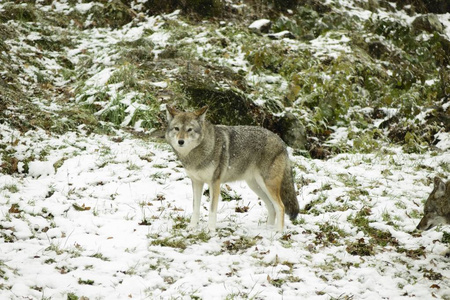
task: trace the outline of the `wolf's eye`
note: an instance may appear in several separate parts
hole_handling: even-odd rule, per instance
[[[175,131],[179,131],[179,127],[174,127]]]
[[[188,132],[192,132],[193,129],[192,128],[188,128],[187,131]]]

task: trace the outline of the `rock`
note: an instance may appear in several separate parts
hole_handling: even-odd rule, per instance
[[[254,21],[249,27],[250,30],[256,33],[267,33],[269,32],[272,25],[272,23],[270,20],[266,19],[259,19],[261,20]]]
[[[391,2],[395,2],[399,10],[403,9],[409,13],[413,14],[416,13],[427,13],[444,14],[450,12],[450,1],[446,0],[390,0]]]
[[[417,32],[425,31],[431,33],[437,32],[439,33],[443,33],[443,26],[436,15],[434,14],[426,14],[428,15],[423,15],[419,16],[413,21],[412,26],[414,31]]]
[[[305,128],[304,127],[300,120],[297,119],[294,114],[288,112],[274,124],[274,128],[268,128],[274,131],[277,131],[286,144],[293,148],[298,149],[305,149],[307,141]]]
[[[268,37],[273,40],[280,40],[286,38],[290,39],[294,39],[296,38],[294,34],[288,31],[280,31],[282,32],[268,34],[267,37]]]
[[[442,63],[445,65],[446,65],[450,64],[450,40],[447,39],[445,35],[438,35],[434,37],[439,39],[438,40],[442,48],[441,48],[443,52],[443,59]]]

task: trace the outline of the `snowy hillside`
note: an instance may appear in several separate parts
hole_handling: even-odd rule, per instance
[[[449,87],[450,37],[450,13],[437,13],[428,20],[439,20],[432,29],[421,27],[417,20],[426,15],[413,6],[380,1],[308,1],[296,8],[259,7],[252,1],[222,1],[222,14],[187,16],[182,9],[152,14],[147,1],[88,1],[3,1],[0,5],[0,215],[0,299],[442,299],[450,299],[450,263],[442,254],[450,245],[450,224],[424,232],[414,230],[423,214],[423,203],[431,192],[434,176],[450,179]],[[289,143],[301,213],[295,222],[287,221],[286,231],[278,234],[266,224],[266,208],[244,183],[224,184],[216,234],[206,230],[209,201],[207,192],[203,196],[200,230],[187,230],[192,210],[191,184],[178,160],[161,137],[165,124],[165,105],[169,102],[188,109],[209,103],[213,122],[263,125],[280,134]]]

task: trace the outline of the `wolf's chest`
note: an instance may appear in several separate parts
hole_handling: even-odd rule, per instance
[[[213,164],[211,164],[204,168],[198,169],[197,169],[186,167],[185,169],[187,174],[191,179],[202,182],[209,183],[213,181],[214,174],[216,170],[216,166]]]

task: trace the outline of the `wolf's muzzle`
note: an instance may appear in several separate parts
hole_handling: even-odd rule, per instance
[[[179,146],[183,146],[185,142],[185,141],[181,139],[179,140],[178,141]]]

